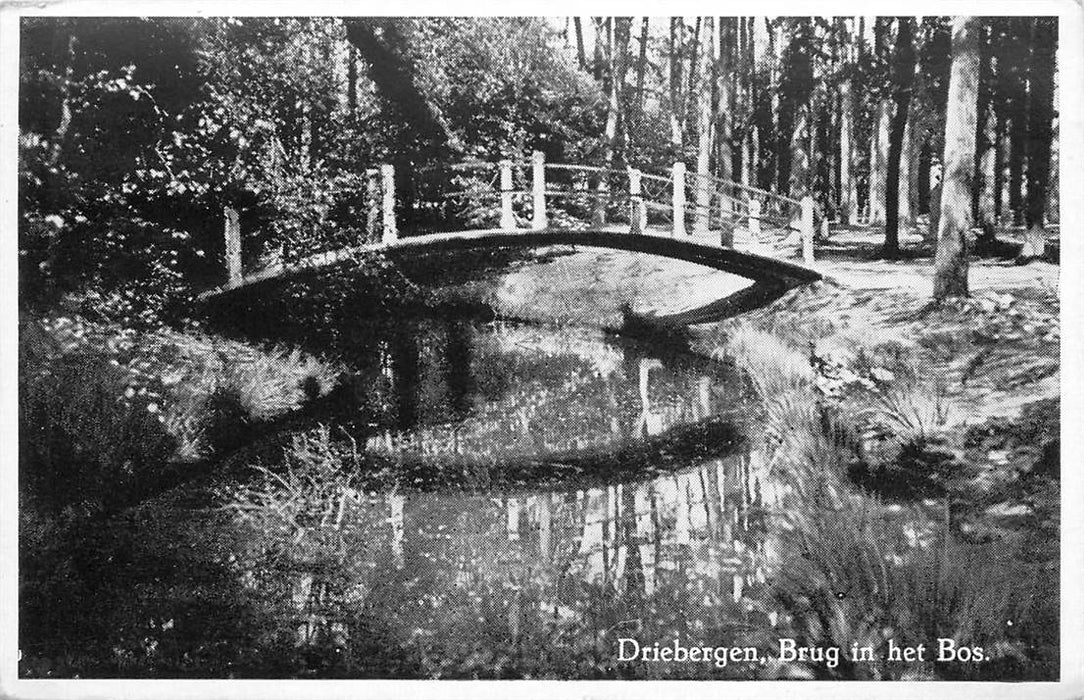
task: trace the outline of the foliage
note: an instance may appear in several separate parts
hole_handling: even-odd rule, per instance
[[[159,470],[172,459],[195,461],[221,445],[221,436],[234,443],[245,436],[236,429],[278,417],[297,409],[310,399],[328,394],[336,385],[340,370],[336,365],[296,349],[262,348],[198,334],[161,330],[138,333],[109,323],[89,321],[80,317],[55,316],[23,321],[20,328],[20,380],[25,385],[19,399],[26,412],[27,427],[43,423],[29,434],[41,436],[45,453],[64,448],[65,440],[101,442],[101,448],[139,450],[143,439],[149,454],[131,458],[131,470]],[[123,440],[111,446],[107,432],[113,428],[122,436],[134,430],[131,448],[122,448]],[[64,420],[64,434],[48,437],[48,426],[55,420]],[[160,452],[152,435],[160,431],[167,437],[171,448]],[[60,377],[78,381],[67,386]],[[93,389],[81,396],[84,385]]]

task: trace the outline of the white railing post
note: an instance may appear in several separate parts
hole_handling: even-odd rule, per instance
[[[360,243],[368,244],[377,242],[380,237],[378,233],[381,226],[380,216],[381,208],[380,179],[380,171],[375,168],[368,168],[366,172],[366,220],[365,239]]]
[[[545,154],[540,151],[534,151],[532,155],[533,205],[532,229],[539,230],[547,228],[548,224],[546,209],[545,190],[546,186],[545,179]]]
[[[500,180],[501,202],[500,228],[505,229],[514,229],[516,225],[513,209],[513,200],[512,196],[513,184],[512,164],[510,160],[505,159],[500,161]]]
[[[719,200],[720,242],[722,247],[733,247],[735,220],[733,214],[733,208],[729,197],[725,191],[718,192]]]
[[[228,277],[228,285],[232,287],[240,284],[243,278],[242,271],[241,245],[239,215],[238,211],[231,207],[225,207],[224,212],[225,222],[224,226],[225,246],[225,253]]]
[[[381,164],[381,170],[383,191],[382,212],[383,217],[382,242],[386,244],[395,242],[398,238],[395,208],[396,204],[395,187],[395,169],[393,164]]]
[[[686,168],[684,162],[675,162],[672,167],[672,211],[673,215],[672,236],[686,235],[685,222],[685,176]]]
[[[814,201],[811,196],[807,195],[801,199],[801,218],[800,227],[801,233],[802,255],[805,264],[812,264],[814,260],[813,248],[814,228]]]
[[[628,170],[629,182],[630,206],[629,218],[630,216],[630,233],[637,234],[643,233],[646,227],[646,212],[642,195],[641,178],[642,174],[640,170],[631,168]]]
[[[751,197],[748,206],[749,211],[748,218],[748,228],[751,235],[756,237],[760,236],[761,232],[760,220],[761,214],[761,205],[760,200],[755,197]]]

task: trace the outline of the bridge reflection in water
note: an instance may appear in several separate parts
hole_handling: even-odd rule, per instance
[[[394,643],[435,663],[496,649],[514,666],[539,645],[560,648],[588,645],[607,658],[616,637],[635,632],[663,641],[679,634],[691,639],[754,625],[770,626],[775,615],[761,603],[775,559],[772,514],[782,496],[767,476],[763,454],[740,436],[752,407],[741,378],[720,364],[676,351],[650,352],[634,343],[611,341],[594,331],[431,320],[373,344],[368,363],[380,378],[368,401],[377,408],[376,427],[357,445],[393,471],[478,474],[454,487],[417,486],[404,479],[387,494],[345,488],[308,507],[319,513],[338,512],[331,525],[341,545],[335,562],[295,552],[294,565],[275,585],[285,586],[298,643],[329,642],[348,648],[360,633],[359,616],[383,629]],[[532,463],[535,474],[557,473],[560,479],[501,480],[501,472]],[[716,440],[722,425],[732,439]]]

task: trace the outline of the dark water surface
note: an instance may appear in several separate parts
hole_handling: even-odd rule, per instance
[[[61,570],[33,574],[50,585],[44,597],[24,590],[24,676],[394,678],[754,677],[765,671],[754,662],[622,663],[618,654],[638,644],[770,647],[777,616],[771,603],[771,578],[779,544],[771,513],[780,489],[769,479],[757,422],[759,411],[745,379],[729,365],[692,354],[677,343],[628,339],[593,329],[433,316],[346,328],[333,352],[347,368],[337,390],[226,460],[209,479],[198,479],[75,535],[67,561],[77,576]]]
[[[327,475],[309,464],[276,486],[273,479],[242,494],[235,521],[245,545],[233,555],[247,587],[277,600],[276,633],[351,659],[359,673],[468,677],[512,676],[590,677],[621,674],[616,661],[620,637],[667,644],[676,638],[714,646],[746,639],[748,627],[771,627],[771,614],[757,603],[772,560],[765,505],[772,488],[745,435],[754,409],[741,377],[723,364],[671,347],[615,338],[594,330],[445,319],[406,320],[384,335],[358,331],[352,361],[366,379],[355,382],[356,409],[295,443],[295,452],[350,454],[349,464],[363,463],[384,475],[383,486],[336,476],[336,485],[316,484]],[[679,675],[748,675],[757,669],[699,663],[670,669]],[[377,634],[384,659],[369,670],[370,659],[353,658]]]

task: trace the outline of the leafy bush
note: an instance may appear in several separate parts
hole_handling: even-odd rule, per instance
[[[38,374],[20,377],[20,473],[29,492],[58,509],[83,502],[93,509],[114,507],[133,498],[158,477],[175,449],[176,441],[162,426],[159,404],[154,397],[126,389],[126,373],[109,363],[103,356],[75,355],[62,358]]]

